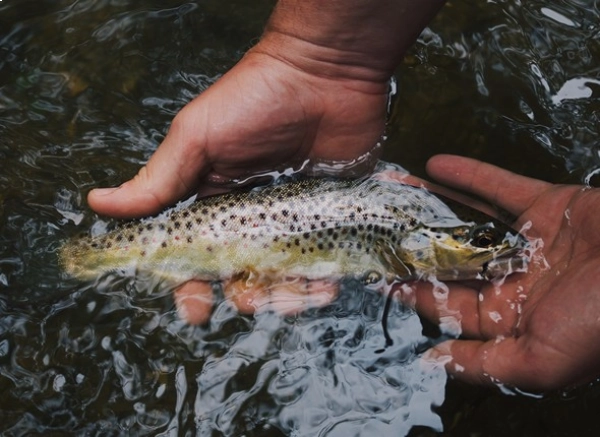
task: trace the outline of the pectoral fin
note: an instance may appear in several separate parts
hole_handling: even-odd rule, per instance
[[[387,266],[387,273],[392,276],[392,280],[404,282],[409,281],[414,279],[414,273],[409,266],[404,263],[398,255],[394,247],[387,242],[379,238],[374,245],[374,249],[380,258],[383,265]]]

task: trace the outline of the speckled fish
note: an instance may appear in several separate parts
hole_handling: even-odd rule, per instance
[[[369,282],[383,279],[404,281],[435,276],[438,280],[489,279],[525,265],[523,250],[527,245],[526,239],[507,226],[478,211],[442,198],[422,188],[375,177],[360,180],[308,179],[199,199],[185,207],[173,209],[155,217],[124,223],[105,235],[76,239],[66,243],[59,251],[60,264],[69,275],[82,279],[90,279],[112,271],[144,272],[178,283],[193,279],[212,281],[228,279],[238,275],[256,274],[268,277],[300,277],[314,279],[353,277]]]

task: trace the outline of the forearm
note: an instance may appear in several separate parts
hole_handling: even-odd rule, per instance
[[[279,0],[265,30],[263,37],[256,50],[275,56],[299,68],[314,74],[371,81],[387,81],[405,52],[415,41],[419,34],[445,2],[445,0]]]

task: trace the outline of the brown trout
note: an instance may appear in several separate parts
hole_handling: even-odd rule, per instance
[[[125,223],[104,235],[75,239],[66,243],[59,251],[60,263],[68,275],[85,280],[110,272],[144,272],[178,284],[193,279],[212,281],[226,280],[237,275],[254,274],[270,277],[299,277],[311,279],[354,277],[367,282],[376,282],[382,279],[404,281],[435,277],[439,280],[490,279],[526,265],[523,251],[528,241],[508,226],[480,212],[436,195],[425,189],[392,181],[371,177],[359,180],[308,179],[199,199],[185,207],[172,209],[154,217]]]

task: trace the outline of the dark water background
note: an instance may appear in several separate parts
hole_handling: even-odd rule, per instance
[[[338,303],[294,317],[280,318],[267,313],[254,317],[238,316],[225,302],[219,305],[209,326],[192,327],[179,323],[169,296],[124,279],[106,278],[102,283],[82,285],[62,280],[53,254],[62,239],[81,230],[106,225],[85,206],[85,195],[91,187],[115,185],[132,176],[161,141],[175,112],[227,70],[259,36],[273,1],[168,1],[58,1],[5,0],[0,3],[0,429],[1,435],[318,435],[405,435],[414,424],[411,435],[484,436],[581,436],[597,434],[600,391],[596,385],[537,399],[447,382],[440,372],[421,370],[415,357],[429,342],[416,315],[398,306],[392,308],[390,331],[396,343],[382,352],[382,296],[348,283]],[[599,2],[578,0],[558,1],[451,1],[421,37],[398,71],[398,86],[384,158],[422,176],[426,158],[442,151],[484,159],[523,174],[555,182],[595,182],[600,160],[597,142],[600,101]]]

